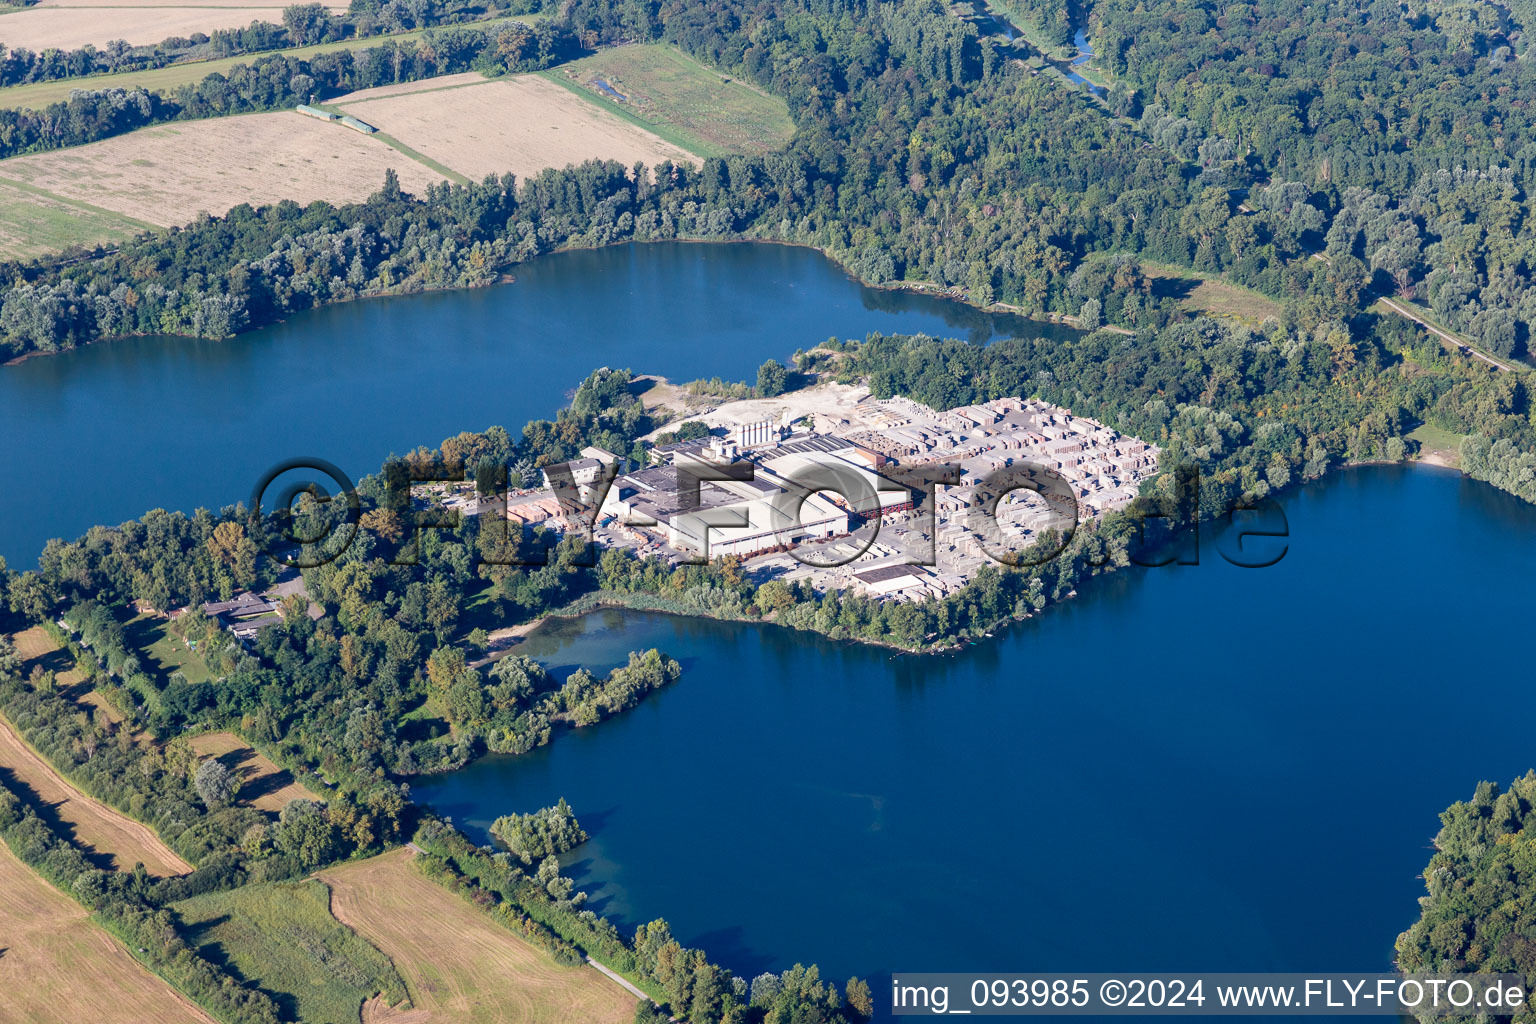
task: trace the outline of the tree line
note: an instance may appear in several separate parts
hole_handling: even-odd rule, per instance
[[[532,14],[542,9],[542,0],[437,0],[429,4],[408,4],[392,0],[354,0],[345,12],[335,12],[320,3],[292,4],[284,8],[281,23],[254,20],[246,26],[169,37],[157,43],[134,46],[119,38],[99,47],[91,43],[69,51],[54,46],[38,52],[24,47],[0,48],[0,87],[99,75],[158,69],[178,63],[218,59],[265,51],[368,38],[379,35],[476,21],[512,14]]]
[[[437,29],[418,39],[385,39],[378,46],[322,52],[299,58],[275,52],[163,92],[110,85],[72,90],[68,99],[38,109],[0,108],[0,158],[85,144],[154,124],[283,109],[353,90],[474,70],[494,75],[542,69],[577,55],[574,37],[546,20],[533,27],[512,23],[480,28],[470,25]]]
[[[548,871],[549,859],[532,875],[510,853],[486,853],[444,821],[434,818],[426,820],[413,839],[425,851],[423,869],[520,933],[542,936],[542,945],[578,962],[583,952],[637,982],[663,1005],[657,1010],[642,1002],[635,1019],[642,1022],[665,1021],[669,1015],[693,1024],[856,1024],[872,1015],[873,1005],[868,985],[855,977],[842,989],[821,979],[818,968],[798,965],[780,974],[765,973],[749,981],[710,961],[703,951],[682,946],[663,919],[639,926],[631,940],[623,938],[612,923],[571,899],[569,882]]]

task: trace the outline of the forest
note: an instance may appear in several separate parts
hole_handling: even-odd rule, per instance
[[[1435,840],[1435,852],[1423,874],[1428,894],[1422,901],[1421,918],[1397,939],[1397,961],[1405,971],[1536,974],[1536,861],[1536,773],[1528,773],[1505,789],[1492,782],[1480,782],[1471,801],[1458,802],[1441,815],[1442,827]]]
[[[390,181],[364,205],[248,208],[133,241],[117,252],[61,266],[0,266],[0,342],[16,355],[142,332],[226,337],[302,308],[365,295],[485,284],[510,265],[556,249],[632,240],[769,238],[818,246],[870,283],[928,282],[984,305],[1002,301],[1027,313],[1064,312],[1133,328],[1164,325],[1171,313],[1134,279],[1141,259],[1213,273],[1281,300],[1308,326],[1352,316],[1373,293],[1406,297],[1497,356],[1519,356],[1527,346],[1536,299],[1529,287],[1530,236],[1523,170],[1514,159],[1459,163],[1418,157],[1409,176],[1334,172],[1259,159],[1250,138],[1155,89],[1138,87],[1115,101],[1132,116],[1120,117],[1009,62],[975,27],[922,0],[875,6],[767,1],[751,5],[570,4],[558,23],[436,30],[425,39],[294,60],[277,54],[164,96],[117,90],[83,93],[44,112],[0,110],[0,151],[13,152],[75,144],[162,120],[270,109],[350,89],[468,69],[500,73],[550,66],[592,45],[631,39],[665,40],[785,97],[799,128],[784,152],[641,170],[596,162],[518,181],[503,177],[406,196]]]

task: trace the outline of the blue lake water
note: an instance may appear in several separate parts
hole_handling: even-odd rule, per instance
[[[530,419],[552,416],[567,394],[595,367],[606,365],[685,380],[700,378],[753,379],[760,363],[838,337],[905,332],[985,340],[1000,336],[1063,336],[1071,331],[1004,314],[987,314],[948,299],[862,287],[814,250],[787,246],[657,243],[557,254],[518,268],[516,282],[492,288],[380,299],[315,310],[226,342],[156,337],[117,341],[0,368],[0,436],[7,440],[0,462],[0,554],[16,567],[32,566],[48,537],[75,538],[97,523],[117,523],[153,509],[217,508],[245,500],[266,469],[291,456],[317,456],[337,465],[354,480],[377,469],[386,456],[499,423],[517,432]]]
[[[1446,470],[1374,466],[1342,472],[1289,497],[1290,551],[1276,567],[1245,571],[1221,561],[1207,536],[1200,566],[1129,570],[1094,583],[1083,596],[955,656],[916,658],[764,627],[644,614],[598,613],[533,633],[522,650],[562,669],[618,665],[629,650],[657,646],[682,660],[683,680],[631,712],[521,758],[487,757],[450,776],[416,781],[414,793],[482,839],[493,817],[569,799],[594,838],[571,855],[571,871],[603,911],[630,925],[659,916],[741,974],[816,960],[834,977],[922,971],[1388,970],[1395,936],[1414,920],[1438,813],[1485,778],[1506,781],[1536,765],[1528,716],[1509,711],[1528,702],[1529,581],[1536,572],[1536,508]]]

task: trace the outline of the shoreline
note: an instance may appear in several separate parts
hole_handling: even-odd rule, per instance
[[[645,594],[626,595],[610,591],[594,591],[558,608],[549,610],[526,622],[498,628],[488,634],[488,641],[510,640],[501,650],[490,651],[473,662],[466,660],[468,668],[482,668],[514,652],[530,634],[553,621],[578,619],[594,613],[607,610],[651,613],[710,621],[775,626],[794,632],[810,633],[829,642],[840,644],[860,644],[884,649],[900,655],[924,656],[955,653],[992,639],[1013,626],[1040,617],[1056,607],[1081,596],[1081,587],[1126,567],[1109,563],[1084,579],[1060,599],[1055,599],[1019,618],[1010,616],[989,624],[980,635],[948,638],[944,641],[909,647],[888,640],[858,636],[837,637],[818,629],[783,624],[772,616],[728,616],[693,610],[680,610],[648,604]],[[1453,463],[1422,456],[1397,461],[1375,460],[1342,463],[1315,479],[1294,481],[1268,497],[1296,492],[1305,486],[1324,482],[1342,470],[1372,467],[1429,467],[1436,470],[1450,470],[1467,479],[1474,479]],[[1430,454],[1442,456],[1450,454],[1436,450]],[[1201,520],[1202,526],[1215,520]],[[624,600],[627,595],[640,600]]]
[[[672,243],[696,245],[778,245],[806,249],[816,252],[833,264],[852,282],[872,290],[902,292],[952,301],[983,314],[1017,316],[1034,322],[1062,326],[1081,331],[1076,317],[1064,312],[1029,313],[1012,304],[995,302],[989,306],[979,305],[960,292],[924,282],[870,282],[858,276],[840,259],[820,246],[781,239],[744,237],[718,239],[694,237],[625,239],[597,246],[570,245],[501,268],[492,280],[475,284],[434,287],[418,286],[368,293],[325,302],[258,325],[250,326],[227,337],[218,339],[189,334],[132,332],[103,337],[51,351],[35,349],[0,361],[0,368],[20,365],[30,359],[81,351],[97,345],[137,338],[170,338],[227,343],[264,329],[289,322],[293,316],[369,300],[428,294],[445,294],[513,284],[518,279],[514,269],[538,260],[568,252],[588,252],[617,247]],[[1110,328],[1133,334],[1126,328]]]

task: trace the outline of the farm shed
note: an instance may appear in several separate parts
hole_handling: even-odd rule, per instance
[[[297,112],[307,116],[326,121],[331,122],[337,121],[342,119],[341,115],[325,111],[309,105],[300,105],[296,107]]]

